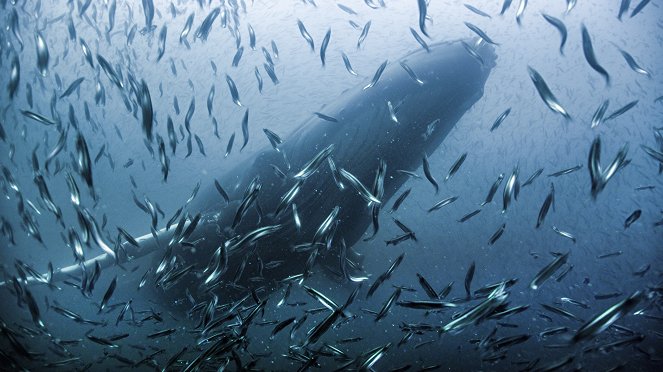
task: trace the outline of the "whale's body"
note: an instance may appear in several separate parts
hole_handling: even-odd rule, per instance
[[[346,92],[333,104],[326,106],[323,113],[337,120],[332,121],[313,116],[287,137],[279,147],[280,152],[268,147],[217,178],[231,197],[228,205],[210,181],[186,210],[192,216],[201,213],[201,220],[186,241],[195,244],[174,244],[172,251],[176,258],[173,270],[194,264],[196,268],[164,293],[173,299],[184,296],[184,289],[200,294],[201,283],[209,273],[201,274],[220,245],[227,244],[229,260],[227,268],[215,288],[224,288],[231,282],[234,289],[274,288],[282,279],[304,273],[313,251],[317,251],[315,272],[322,266],[340,274],[339,255],[343,245],[350,247],[361,239],[372,221],[372,208],[345,179],[339,180],[346,186],[341,190],[335,182],[327,160],[311,175],[304,179],[299,191],[292,201],[299,213],[301,228],[297,229],[291,206],[276,216],[274,212],[285,194],[300,180],[294,177],[307,163],[328,146],[333,146],[330,156],[337,168],[346,169],[371,191],[380,162],[386,164],[383,195],[380,199],[383,207],[409,177],[395,170],[415,170],[421,165],[423,155],[434,152],[458,120],[482,96],[485,83],[496,59],[492,46],[480,45],[476,49],[483,62],[470,55],[460,42],[434,44],[429,51],[419,50],[389,64],[375,85],[366,89],[364,84]],[[158,240],[149,234],[139,239],[139,249],[124,242],[123,247],[129,257],[137,258],[158,250],[154,257],[158,265],[176,229],[173,225],[169,230],[159,230]],[[256,200],[235,228],[231,229],[238,207],[252,181],[261,184]],[[327,235],[332,244],[311,244],[322,223],[337,206],[338,212]],[[235,244],[242,238],[264,226],[278,226],[272,232],[250,244]],[[53,281],[81,275],[82,267],[77,264],[54,273]],[[113,265],[117,261],[106,254],[85,262],[86,271],[97,263],[103,268]],[[407,64],[423,84],[418,84],[399,62]],[[285,179],[274,170],[274,165],[286,174]]]

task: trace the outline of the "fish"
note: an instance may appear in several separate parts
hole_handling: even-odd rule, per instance
[[[411,33],[417,42],[422,48],[428,52],[430,52],[430,48],[428,44],[426,42],[414,29],[410,27],[410,29]]]
[[[465,7],[472,12],[483,17],[485,17],[491,19],[492,17],[488,14],[473,6],[469,4],[464,4]]]
[[[555,96],[550,90],[548,86],[543,78],[536,70],[529,66],[527,66],[530,77],[536,88],[541,98],[549,109],[564,116],[569,121],[571,117],[566,110],[559,102]]]
[[[583,52],[588,63],[593,69],[604,77],[607,86],[611,85],[610,84],[610,76],[608,72],[600,65],[595,55],[590,34],[585,25],[583,23],[581,26],[582,38]]]
[[[165,53],[166,49],[167,27],[165,24],[161,29],[159,33],[159,38],[158,43],[159,41],[157,56],[157,63],[161,60]]]
[[[535,227],[538,229],[543,223],[547,215],[551,205],[553,205],[554,201],[554,184],[551,183],[551,186],[549,194],[546,197],[541,207],[537,218],[537,222]]]
[[[114,277],[106,291],[100,304],[98,313],[101,313],[106,307],[116,288],[117,284],[117,277]]]
[[[522,188],[531,184],[542,174],[544,169],[542,168],[540,168],[532,174],[521,186]]]
[[[504,232],[506,227],[506,223],[503,223],[489,239],[488,244],[491,245],[495,244],[499,238],[503,235]]]
[[[503,193],[503,204],[502,213],[505,214],[508,208],[511,203],[512,199],[517,199],[519,191],[519,183],[518,179],[519,169],[516,165],[513,170],[511,175],[507,180]]]
[[[381,274],[369,288],[367,292],[366,298],[370,298],[379,287],[382,283],[389,279],[395,270],[402,262],[404,258],[404,253],[399,255],[385,272]]]
[[[500,13],[500,15],[503,15],[510,7],[512,3],[512,0],[504,0]]]
[[[520,0],[520,2],[517,10],[516,17],[517,24],[520,26],[522,23],[522,18],[526,9],[528,2],[528,0]]]
[[[424,154],[423,159],[422,157],[424,173],[428,181],[432,184],[435,189],[435,193],[437,194],[439,190],[439,186],[437,182],[433,176],[432,175],[430,170],[430,166],[426,154]]]
[[[367,36],[371,26],[372,21],[368,21],[364,26],[360,35],[357,42],[357,49],[360,49],[362,44],[363,44]]]
[[[477,26],[473,24],[468,22],[464,22],[465,25],[472,31],[487,43],[495,45],[499,45],[499,44],[495,42],[481,29]]]
[[[10,99],[13,99],[18,89],[20,80],[20,63],[17,55],[14,55],[11,61],[10,71],[10,75],[9,79],[8,88],[7,88],[9,93]]]
[[[302,22],[302,21],[298,19],[297,22],[299,30],[302,36],[306,41],[309,45],[312,51],[315,51],[315,47],[313,39]]]
[[[621,0],[618,15],[617,17],[619,21],[622,21],[622,16],[627,13],[630,6],[631,0]]]
[[[481,209],[477,209],[473,211],[468,213],[459,219],[458,222],[463,223],[467,221],[481,212]]]
[[[195,39],[201,39],[202,41],[206,41],[213,26],[214,22],[221,12],[221,10],[218,6],[210,11],[210,13],[206,16],[201,24],[194,34]],[[152,0],[147,0],[150,1]]]
[[[575,166],[574,166],[560,171],[549,174],[548,173],[548,177],[557,177],[575,172],[581,169],[582,169],[583,166],[580,164]]]
[[[511,108],[508,108],[498,116],[498,117],[494,122],[490,129],[491,132],[498,128],[506,118],[507,118],[511,111]]]
[[[241,48],[238,48],[233,58],[232,63],[232,67],[237,67],[243,55],[244,49],[244,47],[239,47]]]
[[[406,62],[401,61],[400,63],[401,67],[405,70],[413,81],[420,85],[422,85],[425,83],[420,79],[419,79],[415,72],[412,70],[410,66],[405,63]]]
[[[249,132],[248,125],[249,111],[247,108],[243,117],[241,125],[243,136],[243,144],[241,148],[240,149],[240,153],[248,143],[249,139]]]
[[[491,202],[495,195],[504,178],[504,174],[502,173],[501,172],[495,182],[491,185],[491,187],[485,200],[481,205],[482,206]]]
[[[559,19],[544,13],[542,15],[546,21],[557,29],[561,36],[561,40],[559,50],[561,55],[565,55],[564,54],[563,50],[567,40],[568,34],[567,28],[563,22]],[[567,13],[571,10],[567,10]]]
[[[323,120],[335,123],[339,122],[337,121],[339,120],[335,118],[325,114],[318,112],[314,112],[315,115],[319,118]]]
[[[376,316],[375,321],[376,322],[384,318],[388,313],[391,308],[398,300],[401,294],[401,290],[400,288],[396,288],[394,292],[390,296],[378,312]]]
[[[238,91],[234,81],[233,80],[230,76],[226,74],[226,81],[233,101],[237,106],[242,107],[240,100]]]
[[[651,74],[637,63],[632,55],[625,51],[619,48],[620,52],[631,69],[637,73],[644,75],[651,78]]]
[[[342,53],[342,59],[343,59],[346,70],[352,75],[355,76],[357,76],[357,74],[352,67],[352,66],[348,57],[343,51]]]
[[[610,165],[604,170],[602,168],[600,162],[601,143],[600,136],[597,136],[593,142],[590,149],[588,162],[588,166],[591,182],[591,194],[594,200],[596,199],[598,195],[605,187],[610,179],[612,179],[619,169],[621,169],[626,160],[626,158],[628,151],[628,145],[623,145]]]
[[[474,260],[470,265],[467,271],[465,276],[464,285],[468,300],[470,297],[471,299],[471,283],[473,279],[475,271],[476,266]]]
[[[626,219],[624,223],[624,229],[628,228],[635,222],[639,219],[642,213],[641,209],[637,209],[629,215]]]
[[[609,115],[608,117],[603,120],[605,121],[609,121],[614,119],[622,115],[630,110],[634,107],[639,103],[639,100],[635,100],[628,103],[614,112]]]
[[[195,13],[191,13],[187,18],[184,24],[184,26],[181,32],[180,33],[179,40],[180,44],[186,42],[186,39],[192,28],[193,23],[194,19]]]
[[[453,197],[446,198],[436,203],[430,208],[429,208],[427,212],[429,213],[438,210],[443,207],[452,203],[458,199],[458,196],[451,196]]]
[[[597,109],[594,114],[591,121],[591,128],[594,128],[601,124],[604,120],[604,116],[607,109],[609,105],[609,100],[605,99],[603,102]]]
[[[631,13],[630,18],[632,18],[643,10],[645,6],[649,4],[650,0],[641,0],[640,3],[638,3]]]
[[[154,115],[153,111],[152,102],[150,94],[149,89],[146,82],[142,79],[138,96],[141,108],[142,116],[142,125],[143,131],[148,141],[152,142],[153,120],[154,122],[153,115]]]
[[[255,32],[253,28],[249,23],[247,26],[247,27],[249,34],[249,45],[252,50],[256,50],[256,37]]]
[[[24,116],[37,122],[46,125],[53,125],[57,123],[55,121],[40,114],[27,110],[21,110],[21,112]]]
[[[48,74],[48,68],[50,56],[47,44],[43,36],[40,32],[35,32],[35,41],[37,57],[37,67],[41,76],[45,78]]]
[[[595,316],[580,327],[572,337],[571,342],[578,342],[583,340],[590,339],[601,333],[611,326],[613,323],[629,313],[641,302],[644,296],[641,291],[636,291],[628,297],[612,306],[601,313]]]
[[[554,260],[539,271],[535,276],[529,285],[529,289],[536,290],[540,288],[542,284],[558,271],[563,265],[567,263],[570,252],[566,252],[568,253],[557,256]]]
[[[365,90],[371,88],[377,84],[387,65],[388,61],[386,59],[378,68],[375,73],[370,83],[363,88]]]
[[[67,88],[59,97],[61,99],[67,97],[77,89],[85,79],[86,78],[81,77],[72,82]]]
[[[399,208],[401,205],[410,194],[412,190],[413,189],[409,188],[403,192],[395,201],[392,206],[390,213],[396,212]]]
[[[424,0],[417,0],[419,12],[419,26],[420,30],[425,36],[430,38],[426,29],[426,25],[425,23],[427,15],[427,2]]]
[[[331,27],[326,33],[321,44],[320,49],[320,57],[323,68],[325,66],[326,52],[327,49],[330,41],[331,35]]]
[[[457,172],[460,168],[465,160],[467,156],[467,152],[461,155],[454,163],[451,167],[446,177],[445,178],[445,182],[452,178]]]
[[[555,226],[552,226],[553,231],[554,231],[561,236],[571,240],[574,244],[576,243],[576,239],[574,235],[568,232],[560,230],[560,229]]]

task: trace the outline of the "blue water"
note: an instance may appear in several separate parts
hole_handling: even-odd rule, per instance
[[[356,318],[341,320],[316,343],[298,351],[316,359],[322,370],[333,370],[356,358],[358,368],[365,352],[391,344],[372,368],[382,371],[411,365],[410,371],[436,366],[441,370],[521,370],[533,363],[543,368],[573,357],[562,369],[609,370],[660,370],[663,333],[661,291],[663,185],[658,162],[643,150],[642,145],[661,151],[654,134],[663,121],[663,84],[658,67],[663,56],[663,23],[660,1],[653,1],[631,18],[638,1],[618,20],[620,1],[581,1],[567,14],[565,2],[529,2],[517,24],[518,0],[501,16],[502,2],[470,2],[493,18],[473,14],[462,2],[431,0],[428,8],[428,43],[477,37],[463,22],[477,25],[495,40],[498,59],[485,86],[483,97],[466,112],[439,148],[429,156],[432,172],[442,186],[437,196],[420,169],[413,170],[422,178],[409,180],[400,190],[413,189],[395,216],[416,232],[417,239],[386,247],[384,242],[402,233],[385,209],[380,216],[381,228],[375,240],[357,243],[352,249],[364,256],[363,269],[368,278],[349,310]],[[143,2],[117,1],[113,29],[108,33],[110,3],[93,1],[82,15],[80,2],[2,2],[0,121],[7,138],[0,142],[0,163],[12,174],[23,198],[36,205],[24,207],[36,222],[44,244],[29,235],[17,206],[20,199],[5,176],[0,181],[3,196],[0,207],[5,233],[0,238],[3,281],[17,275],[17,259],[44,273],[50,262],[56,270],[76,263],[65,238],[69,228],[81,232],[65,177],[65,169],[74,174],[84,206],[92,211],[106,238],[115,242],[118,225],[137,238],[150,232],[150,216],[139,209],[132,199],[146,196],[164,212],[159,228],[185,203],[198,183],[208,188],[227,171],[269,145],[262,128],[269,128],[287,141],[289,133],[349,89],[367,84],[383,60],[395,61],[420,47],[408,28],[420,31],[417,1],[367,1],[342,1],[358,14],[345,13],[335,2],[204,1],[154,2],[153,29],[146,29]],[[211,345],[196,345],[200,335],[193,331],[200,318],[174,311],[172,301],[135,288],[146,269],[157,266],[159,257],[136,260],[103,271],[90,299],[67,283],[27,286],[38,306],[43,327],[36,325],[26,302],[11,284],[3,287],[0,317],[5,324],[1,337],[3,368],[45,369],[50,363],[75,358],[58,368],[101,370],[162,368],[173,355],[188,347],[171,369],[183,369]],[[260,295],[269,301],[249,327],[244,343],[203,363],[202,369],[216,369],[230,357],[229,369],[295,370],[304,364],[287,356],[290,346],[301,346],[307,332],[326,317],[327,312],[312,313],[291,340],[289,326],[271,341],[272,322],[297,317],[322,306],[295,283],[287,302],[294,306],[275,306],[286,288]],[[508,306],[529,305],[528,310],[504,319],[471,324],[458,333],[439,333],[434,330],[452,321],[452,315],[480,303],[480,298],[467,302],[463,281],[472,262],[476,265],[471,290],[514,277],[519,281],[509,290]],[[139,105],[136,117],[125,108],[121,92],[98,65],[97,53],[112,64],[128,90],[130,73],[149,86],[156,124],[153,131],[164,138],[171,168],[164,183],[158,153],[152,156],[145,145]],[[91,154],[96,203],[75,168],[75,130],[70,126],[65,147],[45,171],[44,162],[58,140],[58,125],[44,125],[21,114],[22,109],[41,114],[67,127],[70,103]],[[421,273],[437,292],[454,281],[448,300],[459,307],[431,313],[395,306],[377,323],[374,317],[398,284],[417,292],[402,291],[401,300],[428,299],[415,274]],[[646,297],[616,325],[580,344],[568,341],[582,324],[638,290]],[[629,164],[619,170],[596,199],[592,198],[588,159],[591,143],[601,136],[601,164],[605,167],[627,143]],[[318,271],[304,282],[341,304],[357,285],[337,283]],[[502,191],[515,166],[521,183],[541,167],[544,172],[502,213]],[[547,108],[529,77],[527,67],[535,68],[570,115],[571,121]],[[64,229],[46,207],[34,182],[33,156],[33,149],[55,204],[62,210]],[[533,277],[559,253],[571,252],[567,263],[537,291],[528,288]],[[583,53],[581,27],[589,29],[597,59],[611,76],[610,85],[588,64]],[[204,145],[206,156],[202,156],[194,139],[190,157],[179,132],[192,99],[196,105],[190,127]],[[623,115],[591,128],[592,115],[605,99],[610,101],[606,116],[633,100],[639,102]],[[477,345],[496,328],[493,340],[514,335],[530,335],[524,343],[499,349]],[[477,208],[500,173],[506,175],[493,201],[464,224],[457,220]],[[368,300],[367,288],[404,252],[404,261]],[[540,229],[533,227],[552,181],[555,188],[555,202]],[[569,32],[563,55],[559,53],[560,33],[543,19],[542,12],[561,19]],[[36,32],[43,36],[50,56],[45,77],[38,70]],[[194,36],[203,19],[217,6],[221,9],[205,42]],[[48,307],[56,303],[104,326],[75,323]],[[423,323],[433,326],[398,347],[407,323]],[[98,306],[110,282],[117,275],[117,287],[108,304],[117,306],[98,314]],[[20,65],[20,80],[14,97],[9,92],[11,63],[16,56]],[[171,116],[179,142],[174,157],[169,152],[166,119]],[[89,330],[99,338],[128,333],[111,348],[85,338]],[[265,70],[262,46],[271,54],[279,84],[275,86]],[[226,73],[236,82],[243,107],[234,105],[225,79]],[[321,67],[319,48],[327,29],[332,30],[325,66]],[[452,164],[465,152],[468,158],[450,181],[442,182]],[[195,14],[187,46],[178,39],[189,14]],[[244,109],[250,109],[248,145],[241,151]],[[619,49],[627,51],[650,76],[632,71]],[[637,342],[598,351],[588,349],[641,335]],[[301,20],[316,43],[314,53],[300,34],[296,20]],[[117,314],[130,299],[136,322],[128,316],[116,326]],[[546,310],[541,303],[567,310],[583,320],[572,320]],[[437,211],[426,212],[435,202],[454,195],[459,200]],[[85,60],[78,39],[84,39],[92,51],[94,69]],[[167,27],[165,54],[158,63],[159,31]],[[547,328],[566,326],[567,332],[543,338],[538,335]],[[496,118],[509,107],[512,111],[496,131],[489,131]],[[94,242],[83,249],[88,259],[104,253]],[[347,359],[332,356],[322,345],[331,344],[347,354]],[[67,97],[59,98],[71,83],[82,76],[81,86]],[[359,77],[348,74],[340,53],[346,53]],[[582,164],[580,170],[555,178],[548,174]],[[362,29],[369,20],[372,26],[360,48],[356,44]],[[238,42],[245,51],[237,67],[231,66]],[[638,209],[642,216],[626,229],[625,219]],[[206,102],[211,88],[215,89],[212,114],[208,115]],[[96,83],[105,91],[105,102],[95,103]],[[505,223],[504,234],[492,245],[488,239]],[[8,333],[34,355],[21,355]],[[148,338],[153,332],[174,328],[171,336]],[[248,24],[255,30],[256,51],[250,47]],[[163,320],[138,322],[148,316],[152,308]],[[575,236],[575,242],[553,231],[552,225]],[[232,153],[224,157],[231,134],[236,135]],[[12,30],[14,11],[23,48]],[[254,71],[258,67],[264,86],[260,93]],[[585,308],[562,301],[563,297],[581,301]],[[572,265],[572,270],[558,282],[558,275]],[[77,35],[70,40],[69,18]],[[130,44],[127,36],[135,25],[135,36]],[[219,139],[214,134],[213,117],[217,120]],[[219,306],[229,301],[219,292]],[[94,158],[105,145],[104,153],[97,162]],[[278,47],[278,58],[271,47],[272,40]]]

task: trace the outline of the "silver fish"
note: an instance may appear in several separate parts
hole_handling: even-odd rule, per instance
[[[313,39],[306,29],[304,25],[301,21],[302,20],[297,20],[298,27],[300,32],[302,36],[307,42],[311,48],[312,51],[316,50],[315,49],[314,43]]]
[[[352,66],[348,57],[345,53],[342,52],[342,58],[347,71],[352,75],[357,76],[357,73],[353,70]]]
[[[528,0],[520,0],[516,15],[516,20],[519,26],[522,24],[522,18],[528,4]]]
[[[309,177],[314,173],[315,173],[325,159],[326,159],[330,156],[334,149],[334,143],[322,150],[309,161],[303,167],[298,173],[293,176],[296,179],[305,179]]]
[[[424,39],[412,28],[410,26],[410,29],[411,33],[417,42],[428,52],[430,52],[430,49],[428,45]]]
[[[537,219],[536,228],[538,228],[542,225],[549,210],[551,205],[554,203],[554,193],[555,191],[554,186],[551,182],[551,188],[549,193],[545,199],[540,209]]]
[[[409,65],[408,65],[403,61],[400,62],[401,67],[405,70],[413,81],[420,85],[423,85],[424,83],[421,79],[420,80],[414,71],[413,71]]]
[[[230,76],[226,74],[226,79],[231,95],[233,101],[237,106],[242,107],[242,105],[240,101],[239,94],[236,86],[234,82]]]
[[[437,194],[439,190],[439,186],[437,182],[433,176],[432,175],[430,169],[430,165],[427,157],[425,153],[422,160],[423,162],[423,167],[424,173],[429,182],[433,185],[435,189],[435,193]]]
[[[610,86],[610,76],[606,70],[600,65],[595,55],[590,35],[587,29],[584,24],[581,25],[582,35],[582,40],[583,50],[585,58],[590,66],[596,71],[603,76],[606,82],[606,85]]]
[[[508,179],[503,192],[503,206],[502,213],[506,213],[507,209],[511,203],[512,198],[517,199],[518,190],[519,188],[518,179],[518,175],[519,171],[518,167],[515,167],[512,172],[512,173]]]
[[[510,114],[511,110],[511,108],[509,108],[500,114],[493,124],[490,129],[491,132],[499,127],[506,118]]]
[[[249,34],[249,43],[252,50],[256,50],[256,39],[255,32],[253,28],[249,23],[247,26]]]
[[[442,200],[433,205],[432,207],[428,209],[428,213],[432,212],[452,203],[458,199],[458,196],[454,196]]]
[[[591,128],[594,128],[601,124],[603,121],[605,113],[606,112],[609,105],[609,100],[606,99],[597,109],[594,114],[591,121]]]
[[[159,62],[164,55],[165,54],[166,46],[167,31],[167,27],[165,24],[161,29],[159,35],[159,41],[157,57],[157,62]]]
[[[636,72],[640,74],[644,75],[648,77],[651,77],[650,73],[639,65],[635,60],[633,56],[627,52],[623,50],[620,49],[620,52],[624,58],[631,69]]]
[[[45,40],[41,34],[38,31],[35,35],[35,40],[37,56],[37,66],[40,74],[44,77],[48,76],[49,53],[48,47]]]
[[[371,26],[371,21],[368,21],[363,28],[361,33],[357,42],[357,49],[359,49],[365,40],[367,36]]]
[[[553,231],[554,231],[561,236],[571,240],[574,244],[576,243],[576,239],[574,235],[568,232],[560,230],[560,229],[555,226],[552,226]]]
[[[563,22],[559,19],[543,13],[542,15],[546,21],[556,28],[559,32],[561,37],[561,41],[559,49],[560,50],[560,54],[564,55],[563,49],[567,40],[568,34],[566,27]]]
[[[179,39],[180,43],[183,43],[186,39],[191,30],[194,18],[195,13],[193,13],[188,16],[183,29],[180,34],[180,38]]]
[[[499,45],[499,44],[493,41],[485,32],[475,25],[471,23],[468,22],[464,22],[465,25],[487,43],[495,45]]]
[[[19,86],[20,78],[20,65],[19,60],[17,55],[14,55],[11,62],[10,73],[10,77],[8,85],[8,90],[10,99],[13,99],[16,93]]]
[[[430,38],[426,30],[426,26],[425,24],[427,13],[427,2],[424,0],[418,0],[419,18],[419,27],[421,31],[425,36]]]
[[[641,292],[637,291],[632,294],[632,295],[612,306],[603,312],[595,316],[577,330],[572,339],[573,342],[577,342],[586,339],[592,338],[604,331],[608,328],[615,322],[632,311],[638,303],[642,301],[645,296]]]
[[[530,77],[536,88],[540,96],[544,102],[551,110],[560,114],[568,120],[572,119],[568,113],[550,90],[548,86],[540,74],[535,70],[532,67],[528,66],[528,70]]]
[[[622,115],[633,108],[634,107],[639,103],[639,100],[635,100],[630,102],[625,105],[609,115],[604,121],[607,121],[612,120]]]
[[[375,73],[373,78],[370,83],[363,88],[365,90],[370,88],[374,86],[378,81],[387,65],[388,61],[386,59],[378,68]]]
[[[326,52],[330,39],[331,35],[331,27],[326,33],[321,44],[320,49],[320,57],[323,68],[325,66],[325,62]]]
[[[69,85],[67,89],[61,94],[59,98],[61,99],[68,96],[76,90],[85,79],[85,78],[82,77],[77,79]]]
[[[243,136],[243,144],[241,148],[240,147],[240,152],[242,151],[244,147],[248,144],[249,138],[248,120],[249,118],[249,110],[247,109],[243,117],[241,125]]]

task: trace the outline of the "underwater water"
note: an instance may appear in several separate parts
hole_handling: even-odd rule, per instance
[[[663,11],[658,0],[502,1],[376,0],[230,1],[1,1],[0,97],[1,233],[0,369],[13,370],[198,370],[653,370],[663,369],[663,177],[663,81],[659,69],[663,54]]]

